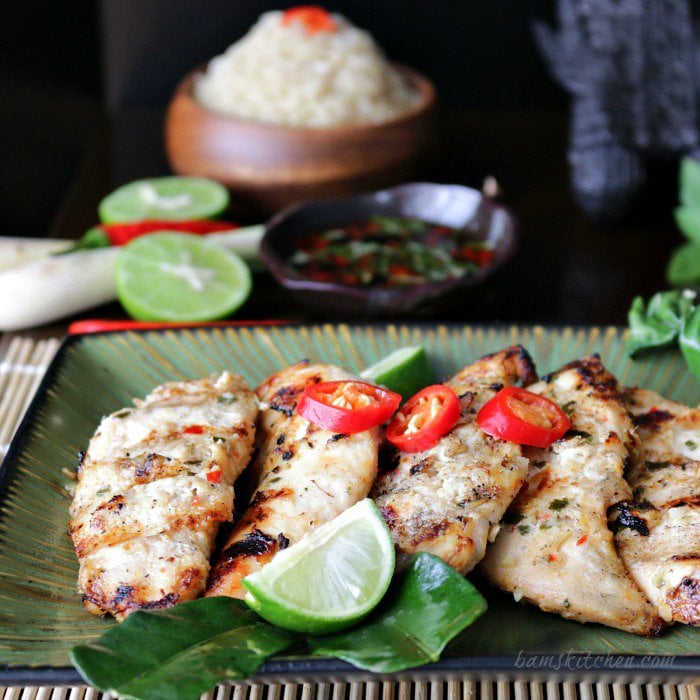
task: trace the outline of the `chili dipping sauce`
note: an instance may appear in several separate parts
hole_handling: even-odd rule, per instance
[[[453,228],[424,221],[416,218],[389,216],[374,216],[367,219],[307,234],[295,239],[295,251],[286,261],[302,274],[314,280],[365,286],[419,285],[429,282],[438,282],[467,276],[490,264],[494,254],[488,244],[474,238],[474,231]]]

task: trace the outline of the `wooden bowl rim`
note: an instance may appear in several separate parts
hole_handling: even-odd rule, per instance
[[[193,93],[193,85],[196,78],[205,72],[206,65],[198,67],[187,73],[178,85],[171,101],[170,108],[179,100],[186,101],[191,109],[201,113],[204,117],[214,118],[222,124],[227,124],[232,127],[239,126],[258,129],[262,132],[314,137],[320,135],[327,137],[338,137],[351,133],[374,132],[402,124],[430,111],[435,105],[437,100],[436,89],[432,81],[420,73],[402,64],[392,63],[393,67],[405,76],[421,95],[421,99],[417,105],[383,122],[352,125],[347,124],[330,127],[302,127],[274,124],[226,114],[209,109],[196,99]]]

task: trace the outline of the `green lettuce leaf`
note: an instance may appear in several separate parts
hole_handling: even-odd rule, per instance
[[[397,573],[387,594],[375,614],[359,626],[336,634],[309,638],[308,642],[312,651],[317,654],[337,657],[363,669],[379,672],[395,672],[437,660],[448,642],[486,611],[486,601],[466,579],[449,566],[433,555],[423,553],[410,557],[407,569]]]
[[[631,356],[642,350],[670,345],[678,336],[686,320],[694,310],[696,293],[691,290],[673,290],[654,294],[646,305],[642,297],[635,297],[628,313],[628,321],[630,333],[626,341],[626,347]]]
[[[689,243],[676,248],[673,252],[667,266],[666,273],[667,279],[670,285],[678,287],[695,286],[700,285],[700,243]]]
[[[681,204],[690,207],[700,207],[700,161],[687,156],[681,159],[679,179],[679,193]]]
[[[201,694],[219,682],[241,680],[255,673],[261,664],[272,655],[288,648],[295,640],[291,634],[266,623],[240,600],[224,597],[211,597],[180,604],[164,610],[138,611],[130,615],[123,623],[110,629],[95,643],[74,647],[70,655],[73,663],[87,682],[106,692],[136,700],[197,700]]]
[[[674,211],[674,217],[677,226],[686,237],[693,243],[700,244],[700,207],[693,207],[683,206],[677,207]]]
[[[696,379],[700,380],[700,307],[697,307],[691,315],[686,320],[680,333],[679,344],[687,364],[691,372]]]

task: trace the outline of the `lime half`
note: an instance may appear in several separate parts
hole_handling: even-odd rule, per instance
[[[408,399],[421,389],[433,383],[433,372],[425,349],[420,346],[399,348],[375,364],[360,372],[363,378],[386,387],[391,390],[401,394],[404,400]]]
[[[248,592],[245,601],[266,620],[281,627],[299,632],[318,633],[332,632],[351,625],[366,615],[380,602],[388,587],[394,571],[394,543],[383,518],[371,499],[364,499],[289,548],[280,552],[261,571],[248,575],[242,582]]]
[[[149,220],[187,220],[211,218],[218,216],[227,208],[229,201],[228,191],[219,183],[205,178],[171,176],[138,180],[120,187],[101,201],[98,208],[100,220],[104,223],[119,223]]]
[[[158,232],[134,239],[122,249],[116,263],[116,283],[118,298],[128,313],[137,320],[158,321],[205,321],[223,318],[237,310],[248,297],[252,284],[249,269],[237,255],[197,235],[172,232]]]

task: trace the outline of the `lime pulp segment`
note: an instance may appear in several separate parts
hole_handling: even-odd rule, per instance
[[[116,263],[116,282],[118,298],[128,313],[137,320],[154,321],[205,321],[223,318],[237,310],[248,297],[252,284],[250,272],[245,263],[235,254],[196,235],[171,232],[163,232],[137,238],[123,248]]]
[[[394,547],[391,535],[380,513],[370,499],[365,499],[313,532],[298,543],[278,553],[273,560],[260,571],[250,575],[243,580],[243,584],[249,592],[245,601],[269,622],[294,631],[317,633],[334,631],[349,626],[367,614],[380,602],[390,583],[394,567]]]
[[[168,177],[142,179],[127,184],[117,189],[101,201],[98,208],[100,220],[104,223],[122,223],[149,220],[188,220],[212,218],[220,215],[228,207],[229,199],[228,191],[219,183],[205,178],[193,177],[170,176]]]

